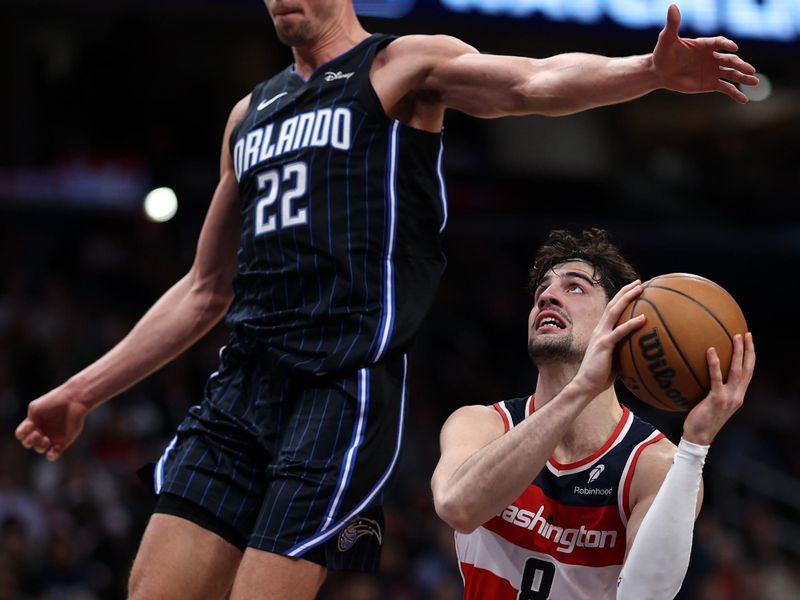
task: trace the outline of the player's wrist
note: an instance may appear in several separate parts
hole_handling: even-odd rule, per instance
[[[658,68],[654,57],[654,53],[650,53],[643,55],[635,56],[633,60],[636,60],[638,75],[643,86],[648,91],[654,91],[665,87],[665,82],[662,71]]]
[[[696,431],[689,428],[684,428],[681,440],[691,444],[708,448],[713,441],[716,435],[709,432]]]
[[[94,408],[98,402],[93,402],[87,393],[87,384],[83,379],[80,373],[75,375],[62,384],[58,389],[66,398],[68,402],[84,406],[88,411]]]
[[[587,404],[602,391],[604,386],[595,382],[592,378],[579,371],[575,376],[563,389],[560,395],[579,403]]]
[[[710,447],[710,441],[706,443],[695,441],[687,438],[685,432],[684,435],[680,440],[678,446],[678,452],[684,453],[699,458],[704,458],[706,457]]]

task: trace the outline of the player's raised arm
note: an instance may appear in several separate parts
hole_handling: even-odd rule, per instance
[[[702,503],[702,471],[709,446],[722,427],[742,405],[755,367],[755,352],[752,334],[734,336],[732,361],[727,381],[723,382],[719,359],[713,348],[707,351],[711,389],[709,395],[692,409],[685,422],[683,436],[676,450],[665,439],[645,450],[635,471],[631,491],[631,514],[627,527],[628,553],[621,573],[617,596],[617,600],[632,600],[644,597],[673,598],[679,590],[688,567],[695,519]]]
[[[720,92],[743,104],[748,99],[734,84],[756,85],[755,68],[734,54],[738,48],[734,42],[724,37],[689,39],[679,37],[680,13],[675,5],[669,8],[667,23],[652,54],[618,58],[572,52],[541,59],[479,54],[477,50],[455,38],[444,36],[410,36],[397,40],[386,50],[388,59],[406,63],[396,68],[406,78],[415,102],[439,101],[444,107],[457,109],[474,116],[487,118],[524,114],[563,115],[634,99],[658,89],[666,89],[687,93]]]
[[[236,105],[227,124],[222,147],[220,180],[215,192],[201,232],[194,261],[189,271],[153,305],[126,337],[102,357],[58,387],[30,403],[26,419],[16,429],[16,438],[26,447],[47,455],[50,460],[57,459],[81,432],[86,415],[95,407],[129,388],[179,355],[206,333],[222,318],[232,299],[231,283],[237,268],[236,252],[239,240],[238,186],[231,161],[228,142],[231,132],[247,108],[249,96]]]

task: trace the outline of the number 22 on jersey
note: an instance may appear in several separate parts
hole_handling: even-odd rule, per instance
[[[307,208],[297,208],[292,204],[296,200],[306,196],[308,185],[308,168],[304,162],[294,162],[278,168],[268,170],[256,176],[258,193],[263,194],[257,201],[255,207],[255,235],[259,236],[273,232],[279,229],[302,225],[308,223]],[[280,201],[279,206],[274,206],[279,197]]]

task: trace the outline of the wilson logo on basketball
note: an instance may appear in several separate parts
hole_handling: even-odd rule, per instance
[[[665,357],[665,352],[656,328],[652,332],[641,336],[638,342],[642,357],[647,361],[649,369],[660,389],[678,406],[689,408],[691,404],[688,400],[679,390],[674,387],[673,382],[677,372],[669,366]]]

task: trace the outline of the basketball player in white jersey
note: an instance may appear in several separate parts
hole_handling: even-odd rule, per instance
[[[564,231],[553,232],[538,253],[530,276],[534,302],[529,319],[529,352],[540,373],[534,395],[487,406],[466,406],[455,411],[441,431],[441,457],[431,481],[438,515],[456,530],[456,547],[468,600],[666,600],[676,596],[688,566],[694,520],[701,504],[701,473],[708,448],[722,426],[742,404],[755,366],[755,352],[751,334],[735,336],[732,365],[724,383],[715,349],[706,351],[712,391],[687,415],[678,449],[656,430],[619,404],[613,385],[612,355],[617,342],[646,323],[643,315],[616,326],[623,309],[643,290],[633,270],[601,230],[590,230],[579,237]]]

